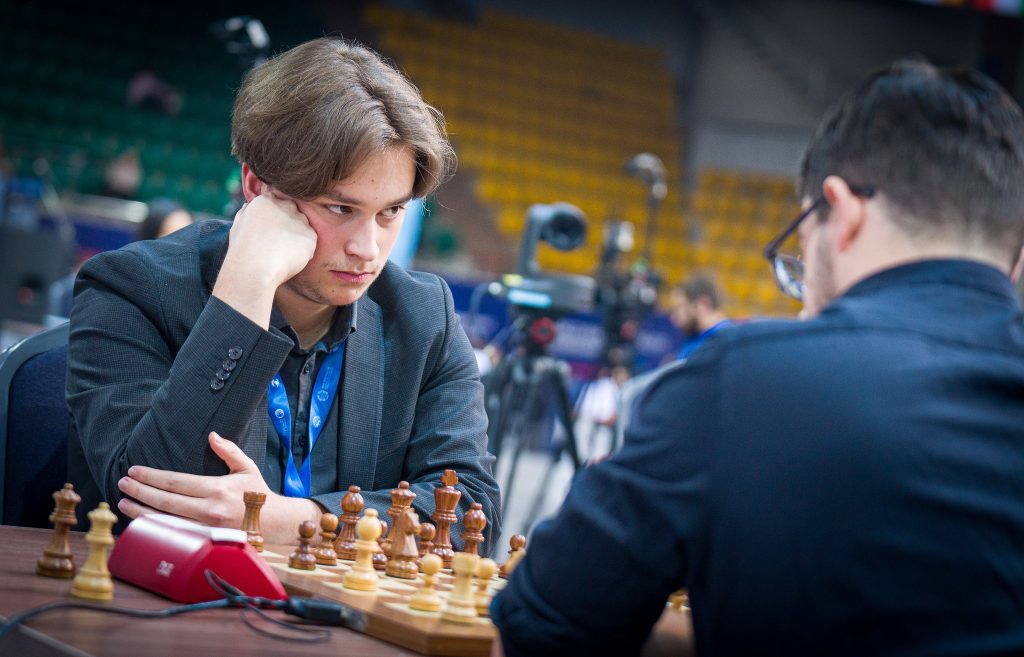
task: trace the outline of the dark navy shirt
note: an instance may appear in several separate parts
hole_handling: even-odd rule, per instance
[[[321,340],[308,349],[301,349],[297,335],[277,309],[272,312],[271,324],[293,340],[295,345],[289,353],[279,371],[288,399],[292,421],[292,456],[298,469],[309,454],[309,416],[311,396],[318,373],[329,352],[345,341],[356,328],[356,305],[338,307],[331,327]],[[317,440],[311,457],[310,485],[312,494],[338,489],[337,476],[337,439]],[[267,457],[268,473],[264,473],[269,487],[278,492],[283,492],[283,473],[287,463],[287,454],[282,442],[271,422],[268,432]],[[340,379],[337,393],[321,431],[322,437],[336,437],[338,433],[338,414],[342,387]]]
[[[621,450],[606,462],[586,468],[578,476],[558,516],[534,529],[526,556],[491,606],[507,655],[635,654],[674,590],[689,590],[697,655],[1024,655],[1024,320],[1015,290],[1006,275],[982,263],[935,259],[892,268],[860,281],[811,321],[756,321],[728,329],[652,383],[642,398]]]

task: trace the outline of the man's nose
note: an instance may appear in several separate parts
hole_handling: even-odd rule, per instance
[[[345,245],[346,255],[356,258],[366,262],[372,262],[378,257],[379,253],[376,237],[376,222],[372,220],[360,222],[358,226],[349,237]]]

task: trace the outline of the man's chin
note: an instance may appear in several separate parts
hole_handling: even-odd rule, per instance
[[[293,291],[313,303],[330,306],[346,306],[354,303],[363,296],[376,278],[359,284],[343,283],[335,280],[324,278],[320,278],[315,281],[293,281],[290,286]]]
[[[365,294],[365,289],[363,289],[358,293],[346,293],[344,294],[336,293],[324,296],[327,305],[336,306],[346,306],[354,303]]]
[[[329,305],[340,306],[344,306],[353,304],[366,294],[366,293],[372,282],[357,286],[341,286],[333,285],[328,288],[322,296],[326,299]]]

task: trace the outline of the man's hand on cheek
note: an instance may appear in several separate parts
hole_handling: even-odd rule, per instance
[[[231,230],[228,250],[224,266],[264,281],[275,288],[300,272],[313,256],[316,247],[317,235],[295,202],[272,188],[266,187],[263,193],[244,205],[236,215]]]
[[[266,190],[241,207],[236,215],[230,231],[228,248],[213,290],[213,295],[263,328],[268,328],[275,295],[281,285],[304,269],[315,253],[317,237],[308,220],[293,201],[271,191]]]

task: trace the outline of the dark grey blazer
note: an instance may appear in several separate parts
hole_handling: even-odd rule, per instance
[[[230,223],[218,220],[198,223],[162,240],[139,242],[95,256],[84,265],[77,279],[71,323],[67,391],[72,423],[69,445],[69,477],[83,496],[79,511],[85,513],[105,498],[113,507],[121,496],[116,484],[132,464],[205,475],[225,474],[227,469],[206,443],[211,429],[234,441],[266,472],[277,454],[268,454],[267,386],[294,344],[276,327],[266,331],[210,295],[226,250]],[[340,500],[349,485],[361,486],[366,503],[383,513],[390,505],[388,490],[407,479],[417,494],[414,506],[426,517],[434,510],[433,492],[445,467],[459,473],[460,516],[472,501],[481,503],[488,518],[487,538],[500,536],[499,491],[492,474],[494,458],[486,452],[486,421],[478,372],[472,349],[454,311],[451,291],[436,275],[407,271],[389,263],[357,305],[358,327],[347,340],[337,440],[337,490],[314,490],[314,499],[340,515]],[[461,526],[452,529],[457,543]]]

